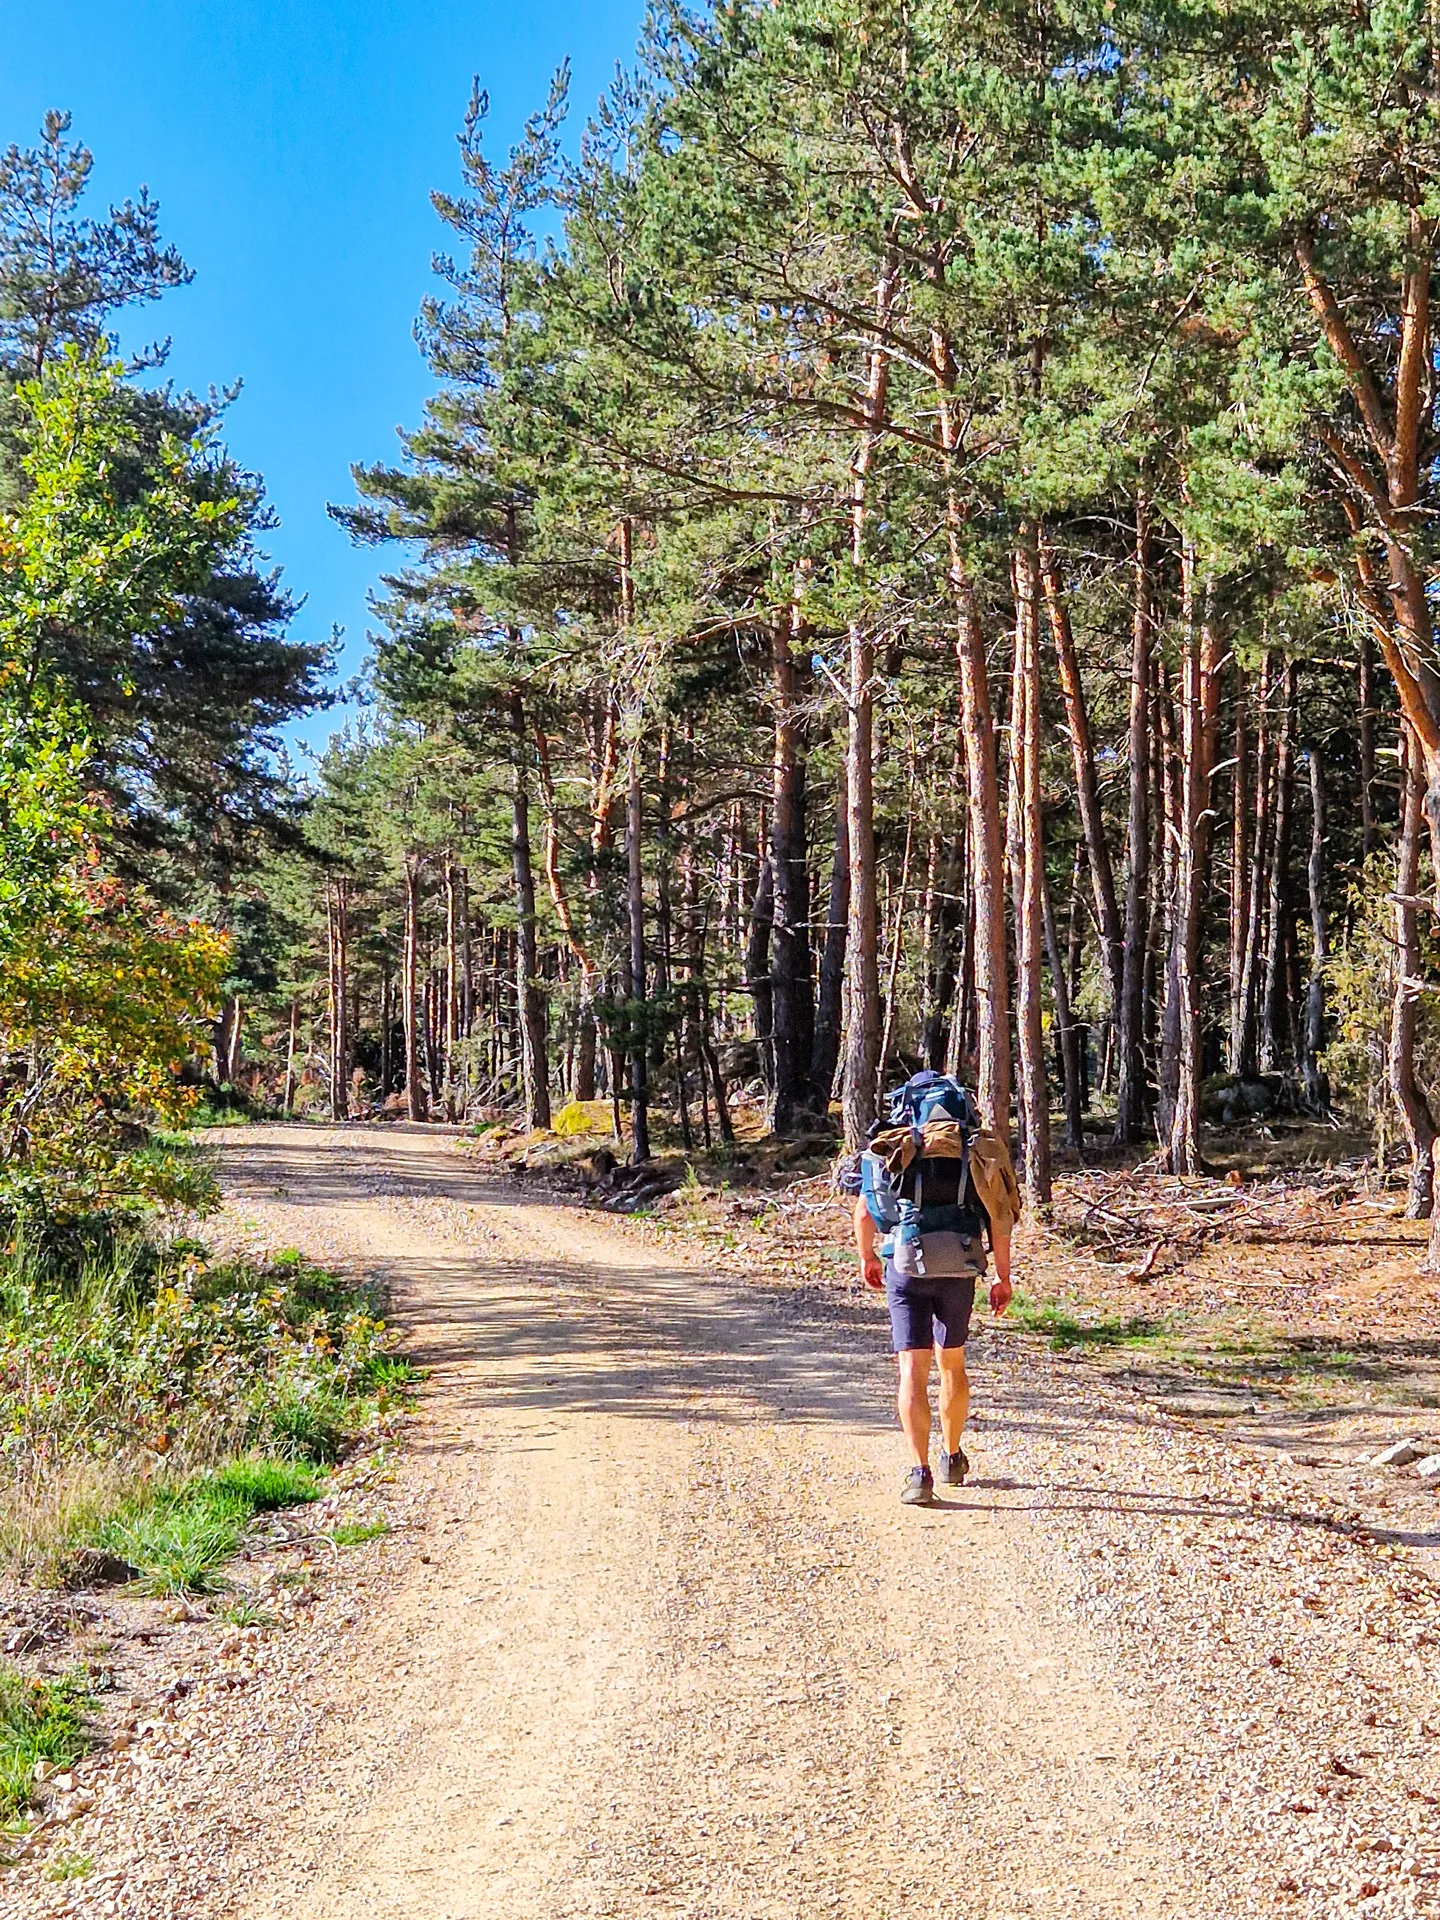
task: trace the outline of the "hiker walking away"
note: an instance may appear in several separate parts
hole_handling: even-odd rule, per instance
[[[971,1397],[964,1355],[977,1284],[986,1274],[985,1238],[989,1239],[995,1270],[988,1301],[996,1316],[1004,1313],[1011,1299],[1010,1242],[1021,1201],[1004,1141],[982,1131],[973,1098],[957,1080],[932,1071],[919,1074],[888,1096],[889,1120],[878,1124],[851,1180],[858,1181],[853,1230],[864,1284],[886,1294],[898,1369],[897,1410],[913,1461],[900,1495],[905,1504],[930,1505],[935,1495],[929,1460],[931,1421],[929,1386],[932,1350],[939,1365],[940,1475],[942,1486],[963,1486],[969,1463],[961,1445]]]

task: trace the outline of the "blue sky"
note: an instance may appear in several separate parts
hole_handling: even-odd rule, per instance
[[[307,638],[346,629],[341,675],[353,674],[365,657],[366,599],[381,556],[354,548],[326,516],[327,501],[350,498],[349,463],[392,456],[396,426],[417,422],[430,382],[410,332],[444,233],[427,199],[431,188],[458,184],[455,138],[476,72],[492,98],[487,137],[499,153],[543,99],[555,66],[572,59],[572,141],[619,61],[631,58],[644,0],[591,0],[584,8],[552,1],[288,0],[217,7],[186,0],[77,0],[47,8],[0,0],[0,144],[34,142],[47,107],[70,109],[76,136],[96,154],[91,200],[121,200],[146,184],[161,203],[162,229],[195,271],[196,280],[125,325],[125,345],[171,335],[170,375],[196,390],[243,379],[244,391],[230,412],[226,437],[240,460],[263,475],[281,523],[269,543],[291,589],[307,598],[294,630]],[[334,719],[324,715],[292,728],[295,738],[321,747]]]

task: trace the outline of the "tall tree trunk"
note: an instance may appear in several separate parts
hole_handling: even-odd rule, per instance
[[[1376,848],[1376,824],[1374,800],[1375,741],[1374,674],[1374,649],[1368,626],[1362,621],[1360,626],[1358,656],[1359,752],[1360,796],[1362,833],[1361,852],[1362,863],[1368,860]]]
[[[586,943],[579,936],[559,863],[559,823],[547,734],[541,726],[535,729],[539,791],[546,825],[544,864],[548,890],[561,930],[580,972],[577,1018],[577,1046],[572,1093],[576,1101],[589,1102],[596,1097],[597,1028],[596,1007],[599,990],[599,971]],[[592,859],[605,849],[609,833],[607,801],[603,832],[599,819],[592,820]],[[602,832],[602,845],[596,845],[596,832]]]
[[[648,1122],[649,1100],[646,1025],[647,1003],[647,960],[645,934],[643,868],[643,780],[641,743],[637,740],[631,745],[627,797],[627,822],[626,831],[630,993],[629,1079],[631,1108],[631,1158],[634,1165],[645,1164],[651,1156]]]
[[[849,626],[848,804],[851,878],[847,948],[848,1012],[844,1062],[843,1103],[845,1143],[853,1151],[862,1145],[877,1114],[876,1094],[880,1032],[872,746],[875,654],[873,635],[864,617],[857,616]],[[877,343],[869,347],[863,429],[852,463],[850,493],[851,563],[857,577],[864,575],[869,481],[878,436],[887,413],[890,357]],[[888,252],[876,288],[876,331],[888,324],[898,276],[894,248]]]
[[[1083,847],[1076,843],[1069,902],[1067,935],[1068,999],[1076,1029],[1080,1071],[1082,1115],[1090,1109],[1089,1028],[1074,1012],[1079,1000],[1084,947],[1085,919],[1082,892]],[[1119,1029],[1113,1025],[1106,1030],[1102,1061],[1102,1076],[1110,1063]]]
[[[1307,872],[1311,927],[1311,969],[1307,985],[1302,1050],[1302,1065],[1307,1103],[1313,1114],[1324,1114],[1329,1108],[1328,1092],[1318,1063],[1324,1043],[1325,975],[1327,952],[1323,888],[1326,829],[1324,776],[1318,749],[1312,745],[1308,752],[1311,804],[1311,844]]]
[[[411,852],[404,857],[404,947],[402,971],[402,1010],[405,1057],[405,1085],[408,1117],[412,1121],[425,1121],[428,1109],[422,1069],[423,1036],[421,1031],[423,1012],[420,1002],[419,975],[419,951],[420,933],[419,914],[422,859]],[[498,1033],[498,1018],[494,1030]]]
[[[573,1080],[573,1096],[577,1101],[588,1102],[596,1099],[597,1041],[597,1021],[595,1009],[596,977],[592,972],[582,972],[579,992],[580,996],[577,1011],[577,1041]]]
[[[955,998],[957,979],[957,942],[959,907],[964,891],[965,836],[962,830],[951,835],[935,834],[933,894],[929,998],[922,1036],[922,1052],[925,1064],[933,1070],[944,1070],[948,1054],[947,1024]]]
[[[1280,678],[1281,712],[1276,761],[1274,823],[1270,874],[1268,939],[1266,953],[1261,1041],[1261,1065],[1270,1072],[1279,1068],[1284,1054],[1289,1022],[1288,981],[1285,964],[1285,931],[1290,912],[1289,889],[1290,825],[1293,794],[1293,759],[1296,693],[1296,669],[1293,661],[1286,661]]]
[[[945,841],[933,801],[928,802],[927,811],[931,816],[931,827],[925,838],[925,877],[920,894],[920,1053],[929,1053],[929,1036],[935,1024],[935,990],[939,981],[939,956],[941,948],[941,863]]]
[[[941,925],[941,867],[944,843],[937,819],[933,819],[926,846],[925,873],[921,896],[920,1019],[919,1047],[922,1058],[928,1066],[939,1027],[936,1011],[943,937]]]
[[[1350,391],[1360,433],[1349,439],[1325,423],[1317,427],[1355,543],[1353,553],[1363,604],[1395,686],[1425,776],[1424,812],[1430,833],[1434,885],[1440,907],[1440,675],[1435,666],[1435,636],[1426,569],[1415,548],[1414,531],[1423,473],[1432,456],[1428,434],[1434,407],[1434,348],[1431,318],[1436,222],[1417,197],[1409,210],[1398,327],[1379,329],[1384,341],[1379,372],[1351,329],[1350,320],[1319,262],[1314,231],[1306,227],[1295,236],[1294,254],[1313,313]],[[1358,451],[1356,441],[1368,442],[1368,455]]]
[[[299,1010],[298,996],[291,995],[285,1077],[282,1110],[287,1116],[292,1114],[296,1083],[296,1064]]]
[[[735,1139],[733,1122],[729,1111],[725,1080],[720,1066],[713,1039],[713,1025],[708,986],[703,957],[703,933],[699,937],[701,944],[697,947],[698,1013],[697,1038],[702,1069],[701,1080],[703,1089],[707,1076],[716,1107],[716,1123],[723,1143],[733,1146]]]
[[[1162,858],[1162,911],[1164,924],[1162,950],[1163,998],[1160,1010],[1160,1041],[1157,1060],[1156,1135],[1167,1163],[1179,1094],[1182,1017],[1178,915],[1182,801],[1174,789],[1180,751],[1175,739],[1173,704],[1166,685],[1165,662],[1158,662],[1160,737],[1164,786],[1161,801],[1165,818],[1165,842]],[[1188,659],[1192,621],[1191,595],[1187,587],[1182,623],[1187,635],[1185,650]]]
[[[955,1017],[952,1021],[945,1059],[945,1071],[959,1077],[974,1060],[978,1034],[978,1013],[974,971],[975,919],[973,889],[966,885],[961,888],[960,913],[960,946]],[[968,859],[971,845],[967,820],[961,843]]]
[[[228,1083],[238,1087],[243,1058],[244,1004],[242,995],[234,995],[231,1004],[231,1016],[228,1027],[225,1069],[225,1077]]]
[[[902,956],[906,905],[910,879],[914,830],[914,784],[912,779],[907,799],[906,833],[903,850],[901,870],[896,898],[890,958],[884,1000],[884,1013],[878,1061],[877,1098],[883,1090],[883,1083],[894,1035],[899,969]]]
[[[1250,1078],[1258,1069],[1258,1037],[1264,940],[1264,909],[1268,894],[1268,845],[1271,797],[1270,738],[1272,732],[1270,710],[1276,687],[1271,655],[1267,652],[1263,662],[1259,687],[1254,763],[1254,786],[1249,868],[1246,884],[1247,913],[1238,1020],[1238,1048],[1234,1072]]]
[[[626,805],[626,916],[628,925],[627,982],[632,1165],[644,1165],[651,1157],[649,1122],[647,954],[646,950],[643,851],[644,804],[643,787],[643,735],[636,725],[628,746]],[[617,532],[619,610],[622,633],[628,638],[634,626],[633,524],[628,517],[621,520]]]
[[[1422,762],[1408,725],[1401,725],[1401,828],[1397,850],[1397,870],[1394,894],[1396,950],[1395,977],[1388,1055],[1388,1079],[1411,1154],[1409,1199],[1405,1215],[1410,1218],[1432,1218],[1435,1192],[1435,1170],[1432,1157],[1437,1141],[1437,1129],[1429,1104],[1415,1081],[1414,1050],[1420,995],[1423,985],[1416,896],[1418,887],[1423,788],[1416,762]]]
[[[1249,824],[1248,753],[1246,713],[1247,685],[1245,674],[1237,660],[1234,678],[1233,765],[1231,776],[1231,875],[1229,910],[1229,1011],[1227,1065],[1230,1074],[1241,1073],[1244,1054],[1243,986],[1249,906]]]
[[[593,924],[601,901],[605,865],[614,843],[615,786],[618,763],[618,704],[613,686],[595,704],[592,729],[590,859],[584,882]],[[561,922],[582,969],[579,1058],[577,1064],[576,1099],[595,1098],[603,972],[577,940],[568,909]],[[617,1140],[621,1137],[619,1118],[619,1057],[611,1036],[606,1036],[606,1066]],[[554,816],[553,788],[549,788],[548,817]],[[542,778],[548,777],[548,757],[542,770]],[[547,878],[551,870],[555,863],[547,859]],[[551,881],[552,899],[556,896],[555,882]]]
[[[1027,1196],[1034,1207],[1047,1207],[1051,1198],[1050,1115],[1042,1020],[1043,891],[1043,825],[1040,758],[1040,721],[1039,564],[1033,529],[1023,530],[1015,557],[1021,714],[1012,716],[1012,752],[1018,753],[1020,766],[1021,886],[1016,899],[1017,991],[1017,1031],[1025,1141],[1024,1179]]]
[[[713,1144],[710,1130],[707,1076],[699,1039],[701,958],[703,950],[698,869],[693,828],[681,829],[680,851],[681,943],[684,973],[679,1034],[679,1055],[682,1062],[690,1058],[697,1062],[704,1143],[707,1148]],[[687,753],[687,764],[682,772],[683,800],[688,803],[691,754]],[[687,748],[692,744],[692,733],[688,721],[684,732]],[[681,1100],[686,1097],[682,1083]]]
[[[1101,807],[1088,713],[1058,556],[1042,534],[1040,551],[1042,584],[1055,650],[1070,737],[1078,806],[1095,897],[1097,924],[1100,930],[1112,1018],[1117,1022],[1123,993],[1124,932],[1118,906],[1109,847]]]
[[[985,1124],[1003,1138],[1009,1138],[1012,1082],[1009,1022],[1010,1006],[1005,910],[1005,867],[995,735],[980,605],[965,551],[965,519],[955,467],[960,445],[960,426],[954,395],[955,359],[949,338],[937,327],[931,333],[932,362],[937,386],[938,426],[946,473],[946,518],[949,585],[955,614],[961,739],[964,747],[968,801],[970,870],[974,923],[971,945],[976,1013],[977,1099]]]
[[[223,1001],[219,1015],[213,1024],[211,1032],[212,1071],[217,1088],[228,1082],[228,1064],[231,1052],[230,1036],[235,1014],[235,996],[229,994]],[[327,944],[329,937],[328,930],[329,894],[327,882]]]
[[[1074,1021],[1064,955],[1060,944],[1049,886],[1042,873],[1042,904],[1045,939],[1050,968],[1064,1090],[1066,1120],[1065,1145],[1083,1161],[1084,1133],[1083,1127],[1084,1095],[1079,1031]]]
[[[732,951],[737,943],[736,930],[743,922],[743,910],[737,898],[739,887],[741,812],[739,802],[733,802],[727,811],[725,825],[721,839],[716,940],[717,950],[722,954]],[[722,983],[717,1010],[719,1018],[723,1021],[727,1004]]]
[[[380,1058],[380,1100],[382,1109],[392,1090],[393,1070],[393,1047],[392,1036],[393,1014],[393,987],[388,949],[382,964]]]
[[[798,1109],[807,1103],[814,1032],[813,986],[810,947],[806,827],[805,768],[798,690],[801,676],[794,645],[804,645],[805,629],[797,600],[786,619],[773,622],[771,633],[774,722],[771,841],[774,899],[772,963],[774,1070],[769,1121],[774,1132],[785,1133],[793,1127]]]
[[[671,998],[673,964],[671,882],[671,758],[673,747],[672,731],[668,718],[661,726],[657,750],[654,841],[655,857],[655,906],[651,1002],[653,1013],[650,1035],[650,1063],[652,1071],[663,1076],[666,1062],[665,1032],[672,1019]]]
[[[519,690],[511,690],[509,701],[513,753],[511,853],[517,917],[516,976],[522,1084],[527,1126],[531,1129],[549,1129],[551,1122],[546,1006],[539,979],[536,900],[529,826],[529,800],[526,767],[528,741],[523,700]]]
[[[821,952],[819,984],[811,1065],[811,1104],[818,1113],[828,1113],[841,1046],[842,1004],[850,899],[848,779],[844,758],[840,759],[825,937]]]
[[[684,892],[686,975],[686,1004],[699,1067],[703,1122],[707,1146],[710,1140],[707,1087],[713,1092],[716,1110],[716,1123],[723,1142],[733,1144],[735,1136],[727,1101],[725,1084],[713,1042],[713,1025],[706,968],[706,923],[701,909],[700,882],[692,829],[685,837],[682,859],[682,877]]]
[[[423,1031],[430,1103],[433,1107],[442,1103],[444,1090],[442,1048],[443,1014],[441,1000],[442,974],[434,967],[432,951],[432,964],[427,968],[423,989]]]
[[[1005,853],[1006,875],[1014,919],[1016,971],[1016,1049],[1018,1061],[1020,1042],[1019,926],[1025,887],[1022,803],[1024,775],[1025,667],[1025,634],[1020,616],[1021,587],[1015,571],[1015,557],[1012,553],[1012,585],[1016,614],[1013,637],[1006,730],[1009,742],[1006,771]],[[1018,1153],[1023,1163],[1027,1133],[1027,1117],[1021,1072],[1021,1096],[1016,1103],[1016,1129]]]
[[[330,1102],[332,1118],[338,1120],[349,1117],[348,1056],[348,935],[346,888],[344,880],[336,880],[326,889],[330,936],[329,1003],[330,1051]]]
[[[755,892],[750,909],[745,957],[745,985],[752,998],[760,1076],[767,1093],[772,1099],[775,1080],[773,984],[771,970],[771,940],[774,917],[774,877],[771,859],[762,835]]]
[[[1187,625],[1182,692],[1182,809],[1177,864],[1174,942],[1179,1041],[1175,1098],[1164,1158],[1171,1171],[1190,1175],[1204,1170],[1199,1147],[1199,1093],[1203,1070],[1201,946],[1211,825],[1210,788],[1216,735],[1221,652],[1212,580],[1206,577],[1198,610],[1193,604]]]
[[[1146,959],[1149,946],[1150,822],[1149,818],[1150,760],[1150,660],[1153,598],[1149,504],[1143,495],[1137,497],[1129,700],[1128,756],[1130,777],[1123,957],[1118,1029],[1116,1145],[1133,1144],[1140,1139],[1145,1116],[1145,993]]]
[[[459,871],[459,886],[461,953],[461,1031],[466,1040],[471,1037],[474,1024],[474,984],[468,867],[462,865]],[[469,1078],[467,1065],[466,1086],[468,1092]]]
[[[444,1087],[444,1113],[447,1120],[453,1122],[459,1118],[457,1084],[459,1024],[459,922],[457,872],[452,850],[447,848],[444,856],[445,920]]]
[[[978,1103],[986,1126],[1004,1141],[1009,1139],[1012,1095],[1009,962],[1005,906],[1005,857],[1001,823],[999,778],[984,638],[978,599],[968,574],[962,574],[958,588],[957,651],[959,666],[961,725],[967,772],[970,871],[973,919],[972,958]],[[951,576],[957,571],[958,538],[952,549]]]
[[[707,1149],[713,1145],[710,1117],[710,1088],[706,1028],[708,1018],[704,1001],[704,926],[693,824],[682,829],[680,850],[681,932],[684,978],[678,1048],[681,1078],[680,1096],[683,1110],[685,1099],[684,1062],[692,1059],[697,1066],[703,1140]],[[690,799],[690,778],[693,767],[693,728],[687,719],[684,736],[687,751],[682,770],[683,795],[686,802]],[[725,1106],[722,1086],[719,1106]]]
[[[1159,663],[1152,654],[1152,669],[1156,682],[1150,713],[1150,759],[1152,778],[1148,799],[1151,836],[1149,855],[1149,895],[1147,909],[1147,944],[1142,1006],[1143,1045],[1147,1062],[1159,1059],[1161,1014],[1168,952],[1169,906],[1166,890],[1167,881],[1165,843],[1168,823],[1162,728],[1163,705],[1159,683]]]

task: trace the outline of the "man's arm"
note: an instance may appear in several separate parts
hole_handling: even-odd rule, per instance
[[[882,1264],[876,1252],[876,1229],[862,1196],[856,1200],[853,1216],[854,1233],[861,1275],[866,1286],[878,1291],[883,1289],[884,1281]]]
[[[1011,1229],[1009,1224],[999,1228],[991,1221],[991,1244],[994,1257],[995,1280],[988,1293],[992,1311],[997,1315],[1005,1313],[1013,1294],[1010,1259],[1011,1249]]]

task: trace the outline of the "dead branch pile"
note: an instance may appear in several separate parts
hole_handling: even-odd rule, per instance
[[[1060,1237],[1087,1249],[1098,1258],[1132,1267],[1125,1277],[1140,1281],[1193,1259],[1206,1244],[1219,1239],[1252,1245],[1306,1240],[1322,1225],[1333,1229],[1335,1209],[1369,1195],[1373,1170],[1369,1163],[1358,1161],[1340,1166],[1294,1170],[1246,1185],[1236,1174],[1225,1178],[1173,1178],[1146,1168],[1082,1171],[1057,1180],[1051,1227]]]

